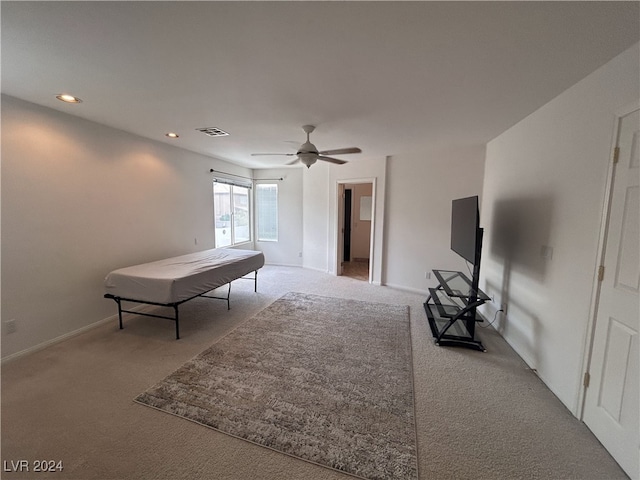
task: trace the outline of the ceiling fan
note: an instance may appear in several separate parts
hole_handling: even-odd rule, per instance
[[[318,160],[325,161],[336,164],[343,164],[348,163],[344,160],[334,158],[327,155],[341,155],[346,154],[361,153],[361,149],[356,147],[320,151],[318,151],[317,147],[310,142],[309,135],[315,130],[315,126],[311,125],[305,125],[301,128],[307,133],[307,141],[301,145],[296,153],[255,153],[251,156],[275,155],[296,156],[298,157],[286,165],[291,165],[299,161],[303,163],[308,168]]]

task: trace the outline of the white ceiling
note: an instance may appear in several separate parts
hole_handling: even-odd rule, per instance
[[[2,27],[2,92],[10,95],[149,138],[253,168],[281,166],[289,157],[250,157],[253,152],[293,152],[305,138],[303,123],[318,126],[311,139],[321,150],[358,146],[364,153],[340,157],[352,161],[364,162],[369,158],[458,146],[483,145],[639,40],[639,2],[151,2],[1,2]],[[218,127],[230,133],[228,137],[211,138],[195,130],[201,127]],[[83,104],[70,105],[57,101],[53,95],[64,92],[83,98]],[[172,130],[181,136],[173,141],[163,135]]]

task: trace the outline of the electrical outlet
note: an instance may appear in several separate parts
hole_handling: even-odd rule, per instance
[[[425,279],[431,279],[431,273],[430,271],[426,271],[425,274]]]
[[[5,320],[5,328],[6,334],[11,334],[16,332],[17,330],[16,321],[15,319]]]
[[[502,303],[500,308],[503,312],[503,315],[506,316],[507,314],[507,305],[506,303]]]

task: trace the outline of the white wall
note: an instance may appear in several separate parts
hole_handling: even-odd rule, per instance
[[[475,195],[482,195],[482,184],[484,172],[484,146],[475,146],[392,156],[389,160],[387,178],[387,198],[385,218],[384,284],[427,294],[427,288],[437,285],[435,279],[425,280],[425,273],[435,269],[447,269],[467,271],[465,261],[450,250],[451,203],[453,199]],[[486,219],[481,218],[481,226],[486,225]]]
[[[262,183],[276,183],[278,187],[278,242],[261,242],[256,240],[255,245],[257,249],[263,251],[266,263],[275,265],[302,266],[303,238],[303,210],[302,193],[303,183],[302,179],[303,169],[298,167],[286,169],[266,169],[254,170],[254,177],[259,184],[261,179],[273,179],[282,178],[282,181],[268,182]]]
[[[325,272],[329,271],[328,249],[329,211],[329,165],[324,162],[317,162],[310,169],[304,168],[302,173],[303,181],[303,267]]]
[[[507,318],[499,316],[496,326],[505,338],[574,414],[578,413],[585,342],[596,266],[599,233],[616,112],[639,99],[639,49],[637,44],[492,141],[488,144],[481,215],[486,225],[483,255],[482,284],[487,292],[496,296],[496,305],[507,303]],[[553,248],[551,259],[541,257],[542,246]]]
[[[17,332],[7,335],[3,328],[2,351],[3,358],[82,328],[116,313],[116,303],[103,298],[103,278],[109,271],[121,267],[213,247],[212,180],[209,168],[250,177],[250,170],[130,134],[10,97],[2,96],[2,319],[16,319]]]

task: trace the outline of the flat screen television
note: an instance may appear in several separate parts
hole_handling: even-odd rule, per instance
[[[479,200],[478,196],[465,197],[467,198],[456,199],[452,201],[451,230],[451,249],[474,266],[472,283],[474,288],[478,288],[480,262],[481,258],[482,242],[483,230],[480,226],[479,209]]]
[[[457,199],[452,201],[451,230],[451,249],[470,263],[475,264],[476,259],[479,225],[479,215],[478,196]]]

